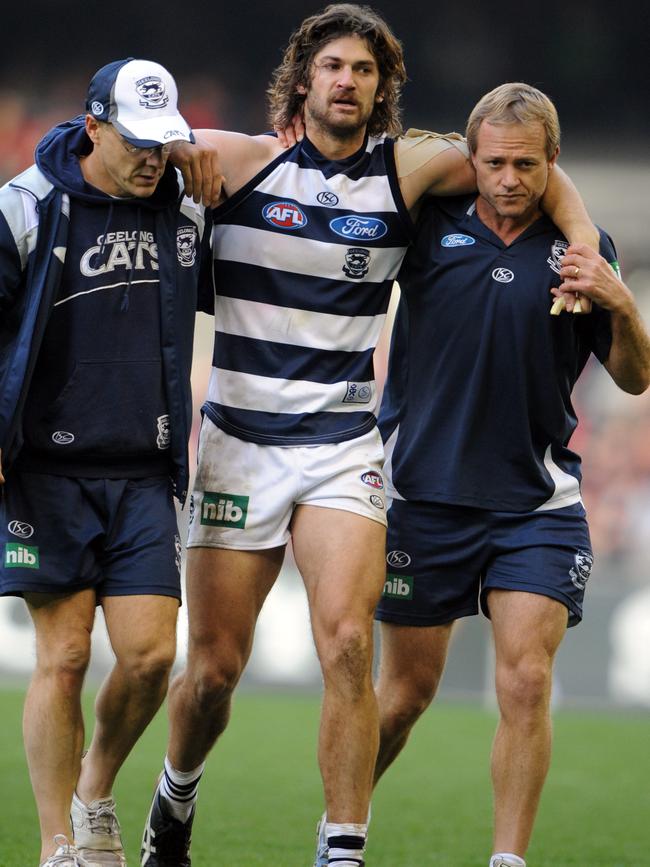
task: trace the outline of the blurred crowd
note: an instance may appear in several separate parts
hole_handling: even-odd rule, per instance
[[[576,389],[575,406],[581,420],[571,445],[583,458],[583,493],[588,512],[596,557],[591,592],[625,593],[650,585],[650,394],[634,397],[619,392],[599,364],[591,360]],[[51,126],[84,111],[78,96],[85,93],[87,82],[80,76],[53,79],[50,87],[29,92],[0,89],[0,183],[5,182],[31,164],[36,143]],[[194,128],[222,126],[227,115],[225,90],[213,79],[197,76],[178,81],[183,113]],[[632,262],[621,261],[625,279],[639,299],[646,321],[650,321],[650,255],[645,262],[636,252]],[[211,351],[209,328],[197,347],[201,363],[196,365],[197,407],[203,398],[210,361]],[[377,359],[379,370],[385,365],[386,346],[379,348]],[[625,239],[615,237],[615,227],[609,227],[620,249],[625,250]]]

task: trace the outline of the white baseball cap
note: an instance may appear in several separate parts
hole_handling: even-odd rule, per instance
[[[175,141],[195,141],[190,127],[178,111],[178,91],[173,76],[161,65],[155,62],[141,59],[129,58],[107,64],[96,72],[89,86],[86,103],[86,111],[98,120],[111,123],[126,140],[137,147],[153,147]]]

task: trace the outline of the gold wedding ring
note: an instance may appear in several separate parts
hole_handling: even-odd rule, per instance
[[[574,279],[578,279],[580,271],[580,266],[575,265],[575,272]]]

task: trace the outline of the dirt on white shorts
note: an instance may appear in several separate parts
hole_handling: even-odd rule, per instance
[[[284,545],[290,538],[290,522],[296,505],[310,505],[349,511],[386,525],[386,501],[382,471],[383,447],[377,428],[359,438],[335,444],[284,447],[258,444],[232,437],[215,426],[208,418],[204,418],[199,441],[197,473],[191,500],[188,547],[213,547],[248,550],[263,550]]]

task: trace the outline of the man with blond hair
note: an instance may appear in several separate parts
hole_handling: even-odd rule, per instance
[[[621,389],[638,395],[650,384],[650,341],[631,293],[621,280],[611,239],[601,231],[600,255],[582,243],[570,246],[561,231],[540,211],[540,201],[556,168],[561,128],[549,97],[525,84],[510,82],[482,97],[470,116],[466,133],[479,195],[431,200],[423,206],[416,239],[398,276],[402,295],[395,328],[386,390],[379,421],[386,448],[386,483],[392,503],[388,515],[388,576],[376,617],[381,621],[381,662],[377,687],[381,736],[375,779],[379,779],[405,745],[413,725],[432,700],[441,677],[454,620],[482,611],[491,620],[496,656],[496,688],[500,718],[493,747],[494,837],[490,867],[523,867],[551,752],[550,704],[553,660],[567,628],[581,621],[583,598],[593,559],[580,485],[580,457],[567,446],[577,423],[570,392],[592,352]],[[589,316],[550,316],[551,299],[569,296],[573,307],[576,291],[593,306]]]

